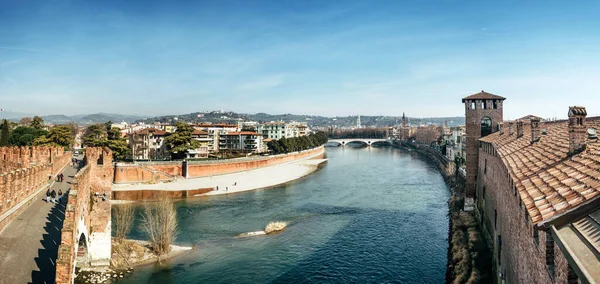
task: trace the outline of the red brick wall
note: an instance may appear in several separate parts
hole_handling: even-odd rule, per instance
[[[25,147],[0,147],[0,160],[2,167],[6,171],[0,173],[0,231],[32,203],[37,197],[41,197],[45,192],[41,192],[37,193],[38,196],[32,196],[41,188],[49,183],[48,175],[52,173],[53,176],[69,162],[70,157],[69,153],[60,148],[35,147],[31,148]],[[12,209],[20,203],[31,197],[32,198],[16,210],[9,214],[8,211]],[[54,152],[55,159],[51,163],[50,152]]]
[[[90,182],[91,170],[89,165],[86,166],[77,173],[74,180],[72,181],[65,212],[65,217],[63,221],[63,226],[61,234],[61,241],[59,248],[56,264],[56,283],[60,283],[69,284],[73,282],[74,265],[77,243],[80,236],[77,231],[77,223],[83,214],[86,224],[90,224],[89,208],[90,196]]]
[[[489,143],[483,143],[483,147],[479,149],[479,161],[476,200],[477,209],[483,221],[484,227],[483,232],[487,233],[493,247],[496,272],[501,272],[506,275],[506,283],[552,283],[546,264],[546,231],[539,231],[537,245],[534,238],[534,226],[527,214],[524,206],[519,206],[520,200],[519,193],[516,195],[506,168]],[[566,283],[568,268],[566,260],[559,248],[554,243],[555,283]],[[498,262],[498,234],[502,240],[501,257],[500,262]],[[495,222],[495,211],[498,215]]]
[[[143,166],[140,166],[140,163],[136,164],[127,164],[121,163],[117,164],[114,175],[115,175],[114,182],[117,183],[131,183],[140,182],[157,181],[170,180],[173,176],[182,177],[182,166],[181,162],[150,162],[148,163],[143,163]],[[163,173],[169,174],[167,176]]]
[[[465,103],[466,143],[466,193],[467,197],[473,197],[475,193],[477,179],[479,144],[478,139],[481,138],[481,122],[482,118],[487,117],[491,118],[492,122],[492,132],[496,132],[498,123],[503,121],[503,101],[498,101],[498,109],[493,109],[493,105],[492,100],[487,100],[487,108],[483,109],[481,105],[484,100],[470,100]],[[471,109],[471,103],[475,101],[476,109]]]
[[[77,232],[77,224],[79,219],[83,216],[89,236],[94,232],[102,232],[107,228],[111,218],[110,204],[109,199],[112,194],[111,187],[114,172],[112,162],[112,152],[106,148],[87,148],[85,154],[86,166],[77,173],[71,184],[71,189],[69,193],[68,203],[66,207],[61,239],[58,256],[56,264],[56,283],[72,283],[73,279],[73,273],[77,243],[82,232]],[[108,199],[104,201],[97,197],[90,197],[97,192],[101,194],[106,192]],[[98,165],[99,160],[103,162]]]
[[[202,177],[240,172],[268,166],[276,165],[296,160],[310,157],[324,152],[323,146],[321,146],[310,150],[262,158],[253,161],[233,162],[232,161],[215,164],[195,164],[191,161],[188,165],[188,177],[192,178],[197,177]]]
[[[256,158],[250,161],[246,160],[237,162],[233,160],[224,160],[220,162],[209,163],[203,162],[188,162],[188,178],[212,176],[245,171],[284,163],[313,156],[324,152],[323,146],[312,149],[283,155]],[[182,166],[181,162],[166,162],[164,163],[154,162],[152,163],[144,163],[142,167],[135,164],[117,164],[115,171],[115,183],[129,183],[144,182],[170,179],[170,177],[163,175],[156,175],[146,168],[154,169],[155,170],[165,172],[171,175],[176,175],[181,177],[182,170]]]

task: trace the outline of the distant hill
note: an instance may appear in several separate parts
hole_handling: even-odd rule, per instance
[[[60,114],[58,115],[50,115],[42,116],[45,123],[54,124],[76,123],[80,125],[88,125],[98,123],[104,123],[108,121],[118,122],[125,121],[129,123],[133,122],[141,118],[140,116],[125,115],[117,114],[98,113],[96,114],[89,114],[68,116]],[[27,114],[20,114],[16,115],[13,112],[12,115],[6,118],[17,122],[20,118],[27,117],[32,117],[35,115]]]
[[[234,123],[239,120],[250,121],[256,121],[262,123],[270,121],[295,121],[306,122],[311,127],[325,127],[330,126],[347,127],[356,125],[357,116],[333,117],[291,114],[275,114],[275,115],[263,113],[249,114],[245,114],[230,112],[215,111],[211,112],[200,112],[178,115],[169,115],[142,119],[137,122],[153,123],[155,122],[168,123],[172,123],[176,121],[195,122],[210,122],[214,123],[221,122],[225,122]],[[414,125],[426,125],[430,124],[443,125],[447,122],[448,126],[452,126],[463,125],[465,122],[464,117],[439,117],[437,118],[407,118],[409,124]],[[381,127],[392,126],[401,124],[401,116],[361,116],[361,125],[367,127]]]

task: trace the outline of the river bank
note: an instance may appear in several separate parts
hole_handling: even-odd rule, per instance
[[[308,175],[317,170],[321,164],[328,160],[323,158],[324,153],[320,153],[310,157],[281,164],[236,173],[197,178],[185,179],[181,179],[170,182],[163,182],[152,184],[113,184],[113,191],[117,199],[136,200],[138,195],[134,191],[187,191],[192,192],[201,189],[205,189],[204,193],[189,195],[185,197],[211,196],[236,193],[264,188],[272,187],[290,182]],[[130,192],[129,197],[127,197],[121,192]]]
[[[448,203],[448,213],[449,217],[448,230],[448,258],[446,274],[446,283],[492,283],[494,279],[492,269],[492,259],[490,258],[491,252],[482,235],[480,227],[474,212],[467,212],[463,211],[464,205],[465,181],[464,177],[456,173],[455,164],[448,160],[440,153],[424,145],[417,145],[405,142],[399,142],[395,147],[408,149],[421,155],[425,156],[435,163],[451,193]]]
[[[149,265],[137,268],[130,277],[117,280],[118,284],[153,283],[386,283],[392,282],[413,283],[444,283],[446,266],[448,210],[446,201],[450,195],[438,171],[427,159],[388,147],[371,147],[365,148],[340,147],[327,149],[327,164],[307,177],[275,188],[199,198],[188,198],[176,202],[180,232],[176,243],[194,245],[194,249],[170,260],[168,269]],[[289,224],[283,232],[261,236],[235,238],[241,234],[263,229],[271,221],[283,221]],[[129,238],[144,239],[144,234],[134,226]]]

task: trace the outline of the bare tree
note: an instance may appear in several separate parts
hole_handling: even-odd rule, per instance
[[[132,203],[124,203],[126,204],[113,205],[114,210],[113,214],[114,214],[115,227],[116,233],[116,238],[119,242],[126,238],[127,235],[130,231],[132,227],[135,215],[135,209]]]
[[[171,199],[164,194],[163,194],[157,202],[150,202],[146,201],[144,204],[144,209],[142,215],[142,230],[147,234],[151,246],[154,253],[158,256],[159,260],[164,255],[170,252],[172,242],[177,238],[177,229],[178,225],[177,218],[177,213],[174,205]]]

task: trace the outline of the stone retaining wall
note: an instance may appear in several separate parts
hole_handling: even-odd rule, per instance
[[[187,165],[187,178],[192,178],[226,174],[241,172],[284,163],[313,156],[324,152],[324,147],[320,146],[313,149],[285,154],[279,155],[259,157],[212,161],[190,161]],[[182,161],[174,162],[145,162],[133,164],[125,163],[117,163],[115,167],[115,176],[114,183],[131,183],[154,182],[169,180],[176,178],[184,178],[183,174],[184,170]]]
[[[131,201],[148,200],[158,199],[160,197],[165,194],[170,198],[186,198],[193,197],[196,195],[203,194],[211,191],[215,188],[199,188],[201,189],[185,190],[143,190],[121,191],[112,191],[112,200],[127,200]]]

